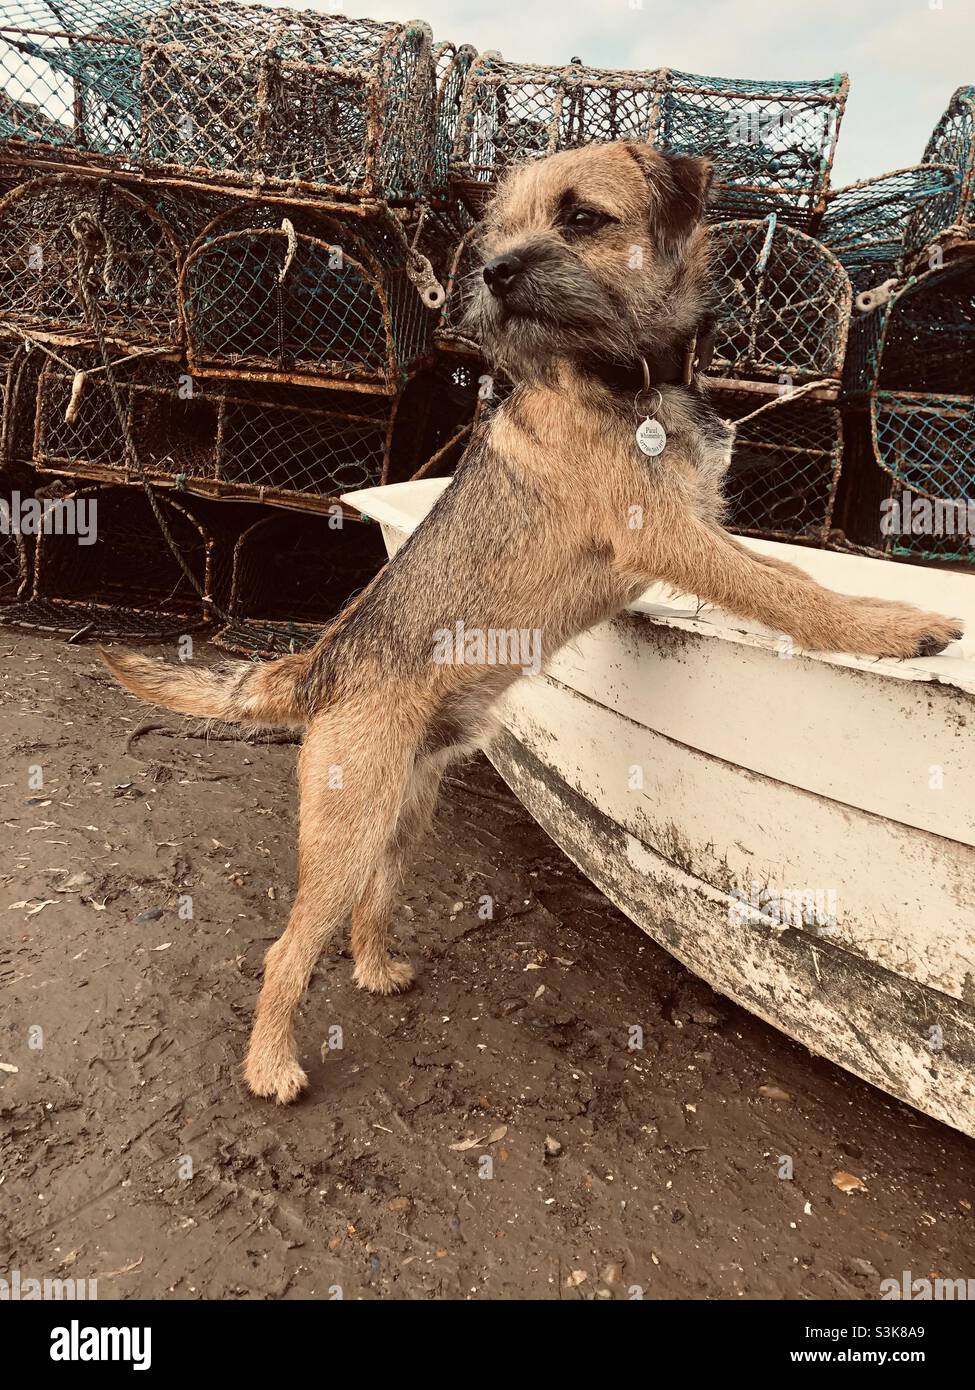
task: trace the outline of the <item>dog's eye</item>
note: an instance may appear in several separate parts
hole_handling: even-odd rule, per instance
[[[564,232],[569,235],[583,235],[595,232],[612,220],[608,215],[595,209],[579,206],[573,206],[566,210],[561,219],[561,225]]]

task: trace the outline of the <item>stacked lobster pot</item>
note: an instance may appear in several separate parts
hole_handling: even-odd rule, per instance
[[[847,542],[877,554],[936,562],[975,562],[975,87],[959,88],[937,126],[918,166],[839,192],[827,216],[826,234],[853,276],[857,291],[844,386],[848,457],[842,506],[842,527]]]
[[[476,347],[465,314],[478,264],[476,218],[499,179],[514,163],[592,142],[627,139],[651,143],[667,153],[710,156],[716,168],[710,212],[720,301],[724,307],[710,371],[716,404],[733,421],[770,407],[740,426],[729,484],[733,526],[744,533],[823,543],[829,533],[842,456],[842,427],[837,407],[851,294],[848,276],[833,254],[813,237],[826,209],[830,171],[847,93],[845,75],[819,81],[777,83],[706,77],[674,70],[622,71],[588,68],[576,60],[561,69],[507,62],[497,53],[484,53],[471,66],[462,101],[451,172],[467,214],[459,219],[437,340],[443,348],[476,363]]]
[[[177,566],[206,619],[230,616],[237,631],[249,618],[243,576],[251,571],[247,551],[284,535],[268,507],[310,513],[301,535],[348,562],[355,588],[362,580],[355,547],[335,540],[343,528],[365,537],[339,501],[345,491],[412,476],[460,429],[474,397],[448,398],[431,421],[429,401],[440,393],[433,333],[443,295],[437,276],[450,248],[437,233],[453,217],[446,179],[471,49],[437,45],[423,23],[391,24],[212,0],[115,0],[108,4],[63,0],[0,1],[0,341],[31,358],[9,407],[23,427],[4,437],[3,471],[48,490],[69,480],[105,503],[113,526],[126,497],[158,522],[128,559],[133,614],[156,610],[160,600],[152,573],[174,556],[172,506],[204,530],[212,563]],[[49,617],[65,567],[50,561],[51,542],[40,536],[31,563],[31,597]],[[101,571],[88,565],[94,628],[108,621],[92,599]],[[326,622],[342,584],[334,581],[316,616]]]

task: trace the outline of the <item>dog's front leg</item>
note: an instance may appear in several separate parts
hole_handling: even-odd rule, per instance
[[[688,506],[675,499],[649,513],[654,518],[641,535],[641,560],[648,577],[666,582],[738,616],[748,618],[792,637],[801,647],[811,651],[840,651],[867,656],[905,658],[935,655],[963,634],[960,622],[898,602],[844,595],[825,588],[795,567],[756,555],[724,532],[701,521]]]

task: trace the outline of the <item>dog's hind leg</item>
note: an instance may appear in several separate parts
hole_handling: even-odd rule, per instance
[[[415,973],[409,962],[391,960],[388,949],[394,900],[416,848],[432,820],[446,759],[443,755],[427,756],[417,764],[410,781],[393,837],[366,890],[352,912],[351,944],[355,963],[353,978],[360,987],[379,994],[391,994],[406,989],[412,984]]]
[[[397,825],[412,766],[413,748],[392,726],[387,710],[341,709],[323,714],[311,724],[299,760],[300,811],[298,889],[286,930],[267,952],[263,985],[257,1007],[245,1069],[246,1082],[254,1093],[286,1103],[295,1099],[308,1082],[295,1053],[293,1017],[321,952],[328,946],[387,853]]]

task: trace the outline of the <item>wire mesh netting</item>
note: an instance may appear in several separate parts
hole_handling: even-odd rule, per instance
[[[427,194],[430,184],[437,84],[428,25],[416,22],[402,25],[238,4],[231,0],[184,0],[168,7],[149,0],[6,0],[0,7],[0,80],[7,92],[0,110],[0,137],[25,142],[36,156],[127,165],[136,162],[151,172],[233,186],[273,187],[304,192],[411,198]]]
[[[29,596],[0,608],[0,624],[102,639],[115,638],[163,639],[209,625],[213,617],[207,598],[212,596],[214,542],[204,526],[176,501],[158,496],[170,532],[203,595],[197,593],[172,554],[143,490],[123,488],[74,488],[61,482],[41,491],[54,521],[44,526],[37,537]]]
[[[779,222],[773,214],[768,219],[717,223],[710,230],[719,322],[711,374],[749,379],[787,378],[792,382],[841,378],[852,294],[848,276],[833,254],[812,237]]]
[[[839,539],[882,556],[919,560],[929,563],[975,564],[975,492],[972,463],[975,452],[975,402],[884,394],[859,404],[847,414],[847,464],[845,468]]]
[[[841,73],[824,81],[781,83],[706,77],[672,70],[622,71],[589,68],[577,63],[558,68],[507,62],[495,53],[480,54],[468,75],[453,168],[475,194],[521,160],[596,141],[631,139],[649,142],[670,153],[709,155],[716,161],[716,202],[723,216],[742,216],[775,209],[784,217],[804,222],[822,210],[848,83]]]
[[[21,507],[21,498],[19,490],[11,478],[0,471],[0,604],[5,604],[21,596],[29,581],[31,530],[26,526]]]
[[[777,539],[823,544],[829,534],[843,456],[843,432],[840,411],[835,407],[802,399],[767,410],[738,427],[725,493],[728,503],[728,525],[738,533]],[[721,413],[736,421],[755,408],[752,398],[722,396]]]
[[[850,275],[855,293],[865,292],[901,275],[905,265],[936,237],[940,229],[949,223],[957,194],[957,174],[949,166],[930,163],[901,169],[830,193],[825,214],[818,229],[818,236],[835,254]]]
[[[160,214],[142,198],[107,181],[64,174],[38,178],[16,188],[0,200],[0,320],[4,324],[81,340],[91,335],[78,284],[78,243],[71,226],[83,217],[92,232],[87,288],[99,311],[106,336],[122,343],[178,346],[180,338],[176,291],[180,254],[174,234]]]
[[[187,257],[179,287],[191,369],[203,374],[323,384],[333,381],[355,381],[390,393],[430,355],[435,318],[409,278],[407,245],[386,216],[355,216],[341,208],[331,216],[294,209],[285,217],[280,206],[259,205],[224,213],[202,232]]]
[[[878,389],[917,391],[946,395],[970,393],[975,376],[975,255],[961,256],[898,285],[885,302],[871,312],[854,316],[844,386],[846,393],[853,397]]]
[[[322,393],[262,386],[258,395],[245,394],[217,381],[204,387],[172,364],[137,361],[115,368],[140,466],[146,476],[175,488],[183,487],[213,496],[244,497],[321,510],[340,493],[384,481],[397,401],[351,393]],[[122,426],[104,376],[89,376],[68,417],[76,377],[58,362],[50,360],[40,372],[31,459],[38,471],[127,483],[139,477],[127,466]],[[90,359],[80,359],[80,367],[91,366]]]
[[[338,510],[330,517],[265,516],[241,534],[234,549],[230,621],[214,638],[221,646],[246,655],[271,655],[299,650],[313,643],[331,618],[370,581],[387,560],[379,526],[355,520]]]
[[[956,175],[955,197],[942,205],[942,230],[959,223],[963,224],[975,221],[975,86],[970,85],[958,88],[932,134],[922,159],[925,164],[948,165]],[[918,241],[919,233],[912,233],[914,241]]]
[[[476,50],[468,45],[456,45],[450,42],[441,42],[434,47],[433,54],[437,84],[436,126],[433,159],[433,190],[440,195],[446,195],[448,188],[451,156],[458,132],[462,98],[468,73],[476,57]]]
[[[872,435],[877,461],[895,479],[913,492],[951,505],[975,495],[975,393],[965,397],[904,392],[880,391],[871,400]]]

